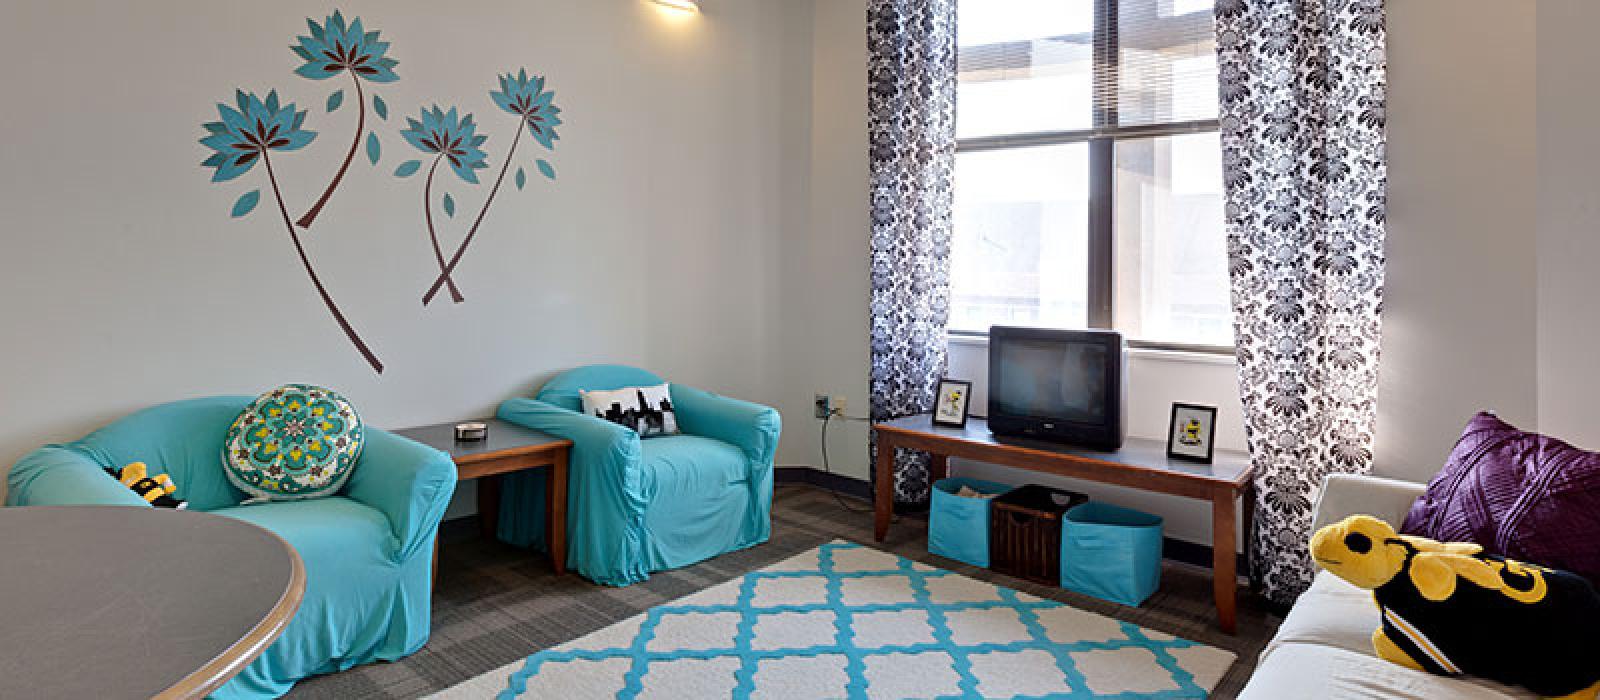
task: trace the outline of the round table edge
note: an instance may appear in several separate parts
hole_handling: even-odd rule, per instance
[[[157,700],[173,700],[205,697],[231,679],[261,655],[281,634],[293,618],[303,600],[306,580],[304,566],[301,558],[291,545],[276,534],[263,528],[259,528],[277,540],[289,555],[291,563],[291,572],[288,586],[274,607],[245,635],[206,664],[156,696]]]

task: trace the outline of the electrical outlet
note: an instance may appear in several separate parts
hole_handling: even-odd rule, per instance
[[[831,396],[823,394],[815,394],[814,397],[815,418],[819,420],[825,419],[831,416],[834,409]]]

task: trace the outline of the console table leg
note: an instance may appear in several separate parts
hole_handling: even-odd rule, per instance
[[[548,546],[552,559],[553,570],[558,575],[563,575],[566,571],[567,547],[566,539],[568,463],[568,453],[564,450],[555,456],[554,460],[548,469],[547,486],[547,522]]]
[[[880,431],[877,442],[878,449],[874,476],[875,498],[875,538],[879,543],[885,540],[892,516],[895,449],[892,442]]]
[[[477,479],[477,492],[478,514],[481,537],[491,540],[497,538],[501,497],[501,484],[499,475],[488,475]]]
[[[1236,630],[1237,556],[1236,536],[1237,518],[1234,491],[1217,491],[1213,496],[1213,579],[1215,602],[1218,613],[1219,626],[1224,633],[1234,634]]]
[[[1258,581],[1255,576],[1256,566],[1253,551],[1255,505],[1255,490],[1252,483],[1247,482],[1241,495],[1242,521],[1242,548],[1244,555],[1245,569],[1244,574],[1247,580],[1247,587],[1253,591],[1259,591]]]

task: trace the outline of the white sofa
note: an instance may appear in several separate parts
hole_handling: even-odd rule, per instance
[[[1257,670],[1239,696],[1241,700],[1280,700],[1288,698],[1370,698],[1495,700],[1533,698],[1531,694],[1488,681],[1466,678],[1447,678],[1405,668],[1374,656],[1369,637],[1379,623],[1379,614],[1370,592],[1357,588],[1322,570],[1309,590],[1300,597],[1259,659]],[[1423,492],[1423,485],[1364,476],[1332,475],[1324,482],[1316,507],[1314,529],[1359,512],[1385,519],[1399,527],[1413,501]]]

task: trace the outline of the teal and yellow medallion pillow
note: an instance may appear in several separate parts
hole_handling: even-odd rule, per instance
[[[241,412],[227,432],[224,450],[225,471],[231,483],[251,497],[250,501],[295,500],[333,495],[343,486],[355,467],[363,445],[363,422],[349,402],[336,392],[314,385],[288,384],[261,395]]]

